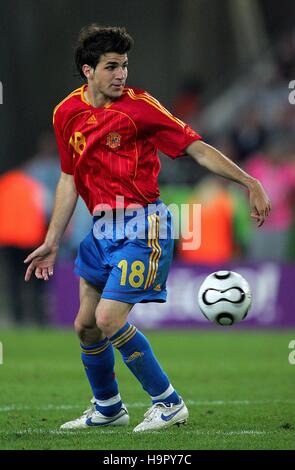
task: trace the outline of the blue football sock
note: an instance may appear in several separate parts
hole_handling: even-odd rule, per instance
[[[96,409],[106,416],[112,416],[119,412],[122,405],[121,398],[118,390],[118,386],[114,372],[114,363],[115,361],[113,348],[107,337],[105,339],[94,345],[90,346],[81,345],[81,356],[85,369],[96,403]]]
[[[153,403],[161,402],[166,403],[172,403],[179,404],[180,398],[170,383],[168,378],[162,369],[156,358],[146,337],[132,325],[127,322],[117,333],[110,338],[112,345],[118,349],[122,355],[124,362],[139,381],[146,392],[151,396]]]

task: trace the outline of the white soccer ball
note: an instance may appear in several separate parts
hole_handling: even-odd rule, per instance
[[[248,282],[238,273],[231,271],[218,271],[207,276],[200,287],[198,294],[198,301],[201,311],[208,320],[223,326],[229,326],[242,320],[246,317],[251,305],[252,297],[250,288]]]

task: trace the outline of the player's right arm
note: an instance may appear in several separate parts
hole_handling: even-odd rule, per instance
[[[48,230],[43,244],[31,253],[24,261],[24,263],[30,263],[25,274],[25,281],[29,281],[32,274],[35,270],[35,275],[38,279],[42,279],[46,281],[53,275],[53,269],[58,250],[59,244],[62,237],[70,220],[76,205],[78,196],[75,186],[73,176],[69,174],[62,172],[57,187],[56,191],[54,208]]]

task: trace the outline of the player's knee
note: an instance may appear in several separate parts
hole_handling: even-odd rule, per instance
[[[89,329],[87,326],[82,323],[81,323],[79,319],[76,319],[74,323],[74,327],[77,334],[81,340],[86,336]]]
[[[104,332],[109,331],[112,325],[112,322],[109,316],[106,314],[102,312],[98,315],[98,316],[96,320],[97,327],[103,331]]]
[[[118,323],[116,319],[111,316],[106,312],[101,311],[97,317],[96,323],[98,328],[107,336],[109,337],[116,333],[120,328],[121,327]]]
[[[76,318],[74,322],[74,327],[75,331],[79,337],[83,330],[83,326],[77,318]]]
[[[82,343],[87,344],[85,343],[92,342],[95,336],[95,338],[99,339],[98,336],[98,331],[96,325],[89,325],[85,324],[78,319],[76,318],[74,325],[75,330]]]

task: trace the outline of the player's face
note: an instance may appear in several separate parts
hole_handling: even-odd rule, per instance
[[[107,53],[102,55],[98,64],[93,72],[93,80],[92,84],[96,94],[101,94],[107,98],[115,99],[121,96],[125,85],[128,73],[127,66],[128,68],[128,61],[127,54],[122,55],[115,53]]]

